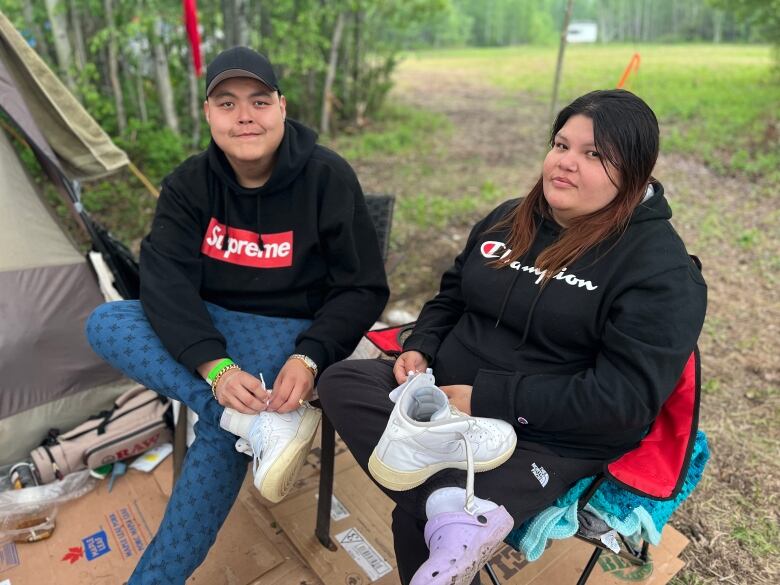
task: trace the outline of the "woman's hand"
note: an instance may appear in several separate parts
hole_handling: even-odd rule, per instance
[[[217,401],[223,406],[232,408],[244,414],[256,414],[267,409],[267,402],[270,396],[259,379],[244,371],[237,369],[233,369],[224,373],[220,378],[215,389]]]
[[[428,362],[421,352],[410,350],[403,353],[397,358],[393,368],[393,373],[398,384],[404,383],[408,376],[409,372],[425,372],[428,366]]]
[[[451,385],[447,386],[440,386],[441,390],[447,395],[452,405],[465,414],[471,415],[471,399],[473,386],[469,385]]]
[[[289,359],[282,368],[273,385],[273,390],[268,408],[268,412],[288,413],[300,407],[300,400],[307,400],[311,397],[314,386],[314,376],[310,369],[301,361],[297,359]]]

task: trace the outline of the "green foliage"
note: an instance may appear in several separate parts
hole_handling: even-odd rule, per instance
[[[711,5],[732,11],[740,21],[757,29],[762,36],[763,40],[773,43],[776,47],[780,47],[780,0],[708,0]]]
[[[86,186],[83,192],[83,203],[87,210],[103,224],[110,227],[115,236],[129,245],[134,245],[148,232],[156,201],[127,174],[122,181],[110,180],[102,181]]]
[[[469,37],[464,44],[480,46],[502,46],[524,43],[548,44],[555,41],[560,23],[560,10],[557,2],[549,0],[495,0],[487,3],[470,0],[453,0],[450,10],[458,16],[448,16],[449,21],[461,26],[465,23],[470,23]]]
[[[405,224],[413,225],[421,229],[441,229],[449,225],[472,222],[476,213],[485,208],[486,203],[493,204],[505,198],[506,194],[496,187],[489,179],[480,186],[479,194],[475,196],[468,195],[455,198],[451,196],[436,195],[421,193],[414,196],[399,199],[397,204],[400,221]]]
[[[705,585],[706,582],[700,577],[692,573],[684,571],[674,576],[668,585]]]
[[[572,45],[567,48],[558,104],[559,108],[572,99],[591,90],[615,87],[635,51],[642,55],[639,70],[629,78],[627,88],[644,98],[654,110],[662,124],[662,152],[693,155],[722,173],[737,172],[780,179],[780,87],[772,73],[771,51],[764,45],[615,45]],[[536,97],[540,102],[549,103],[557,52],[551,48],[526,46],[500,49],[471,49],[421,52],[429,66],[460,71],[515,92],[520,91]]]
[[[135,163],[153,182],[157,183],[183,161],[187,154],[187,149],[182,137],[173,133],[170,129],[149,123],[145,124],[132,119],[128,131],[128,137],[116,138],[117,145],[124,149]]]
[[[741,16],[740,4],[750,4],[756,13],[761,0],[652,0],[652,8],[648,10],[650,3],[631,0],[579,0],[573,4],[572,22],[589,21],[597,23],[600,42],[634,42],[753,41],[775,16],[767,14],[773,8],[761,8],[764,23],[755,17],[745,18]],[[523,44],[557,45],[567,2],[560,0],[451,0],[446,10],[430,23],[414,26],[415,42],[409,42],[408,47],[479,46],[484,47]],[[775,4],[780,0],[768,0]],[[775,15],[780,12],[775,6]]]
[[[748,228],[740,233],[737,238],[737,243],[743,250],[750,250],[757,246],[761,242],[763,235],[759,229],[755,228]]]
[[[423,152],[429,148],[435,133],[448,131],[452,128],[444,116],[398,106],[385,106],[380,114],[381,122],[366,131],[352,135],[342,135],[332,142],[332,147],[348,160],[368,158],[377,155],[388,157]]]
[[[115,115],[116,113],[113,101],[103,94],[99,85],[100,81],[100,76],[97,68],[94,63],[87,63],[82,70],[77,72],[76,79],[78,90],[78,96],[82,104],[85,108],[95,119],[100,121],[103,128],[108,134],[117,134],[117,128]]]
[[[739,542],[756,557],[766,557],[777,554],[780,549],[780,529],[775,521],[767,518],[763,518],[749,525],[739,524],[732,529],[732,537]]]
[[[430,228],[442,229],[447,225],[473,217],[478,208],[478,201],[472,197],[453,198],[446,196],[421,193],[416,195],[402,198],[398,201],[398,212],[400,221],[413,225],[423,229]]]
[[[709,395],[718,395],[721,389],[721,381],[717,378],[713,377],[706,380],[702,385],[702,393]]]

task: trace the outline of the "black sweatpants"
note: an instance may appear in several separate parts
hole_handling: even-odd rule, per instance
[[[398,385],[392,373],[393,361],[377,359],[344,361],[331,366],[322,374],[317,386],[323,409],[363,470],[368,474],[368,461],[386,426],[394,404],[388,397],[389,392]],[[513,518],[516,526],[548,507],[577,481],[601,470],[603,464],[601,460],[561,457],[542,445],[518,440],[516,450],[509,460],[494,470],[475,474],[475,495],[504,506]],[[391,491],[379,486],[396,504],[392,520],[396,559],[402,583],[408,583],[417,569],[429,556],[423,533],[426,520],[425,505],[428,496],[436,489],[451,486],[465,487],[466,472],[461,470],[445,470],[434,475],[418,488],[401,492]]]

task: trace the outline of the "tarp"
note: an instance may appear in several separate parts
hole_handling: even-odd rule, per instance
[[[55,266],[66,264],[80,264],[85,261],[51,215],[49,210],[38,196],[36,185],[20,163],[16,151],[5,133],[0,130],[0,179],[2,183],[0,195],[0,272],[36,267]]]
[[[46,140],[58,158],[67,177],[73,180],[95,179],[115,172],[129,163],[127,155],[113,143],[109,137],[31,47],[2,12],[0,12],[0,62],[4,63],[7,73],[0,70],[0,104],[25,132],[30,128],[36,126],[44,131]]]

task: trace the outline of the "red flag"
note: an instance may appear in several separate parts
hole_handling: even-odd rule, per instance
[[[184,19],[191,50],[196,76],[200,77],[202,74],[202,65],[200,43],[200,37],[198,29],[198,22],[196,0],[183,0]]]

